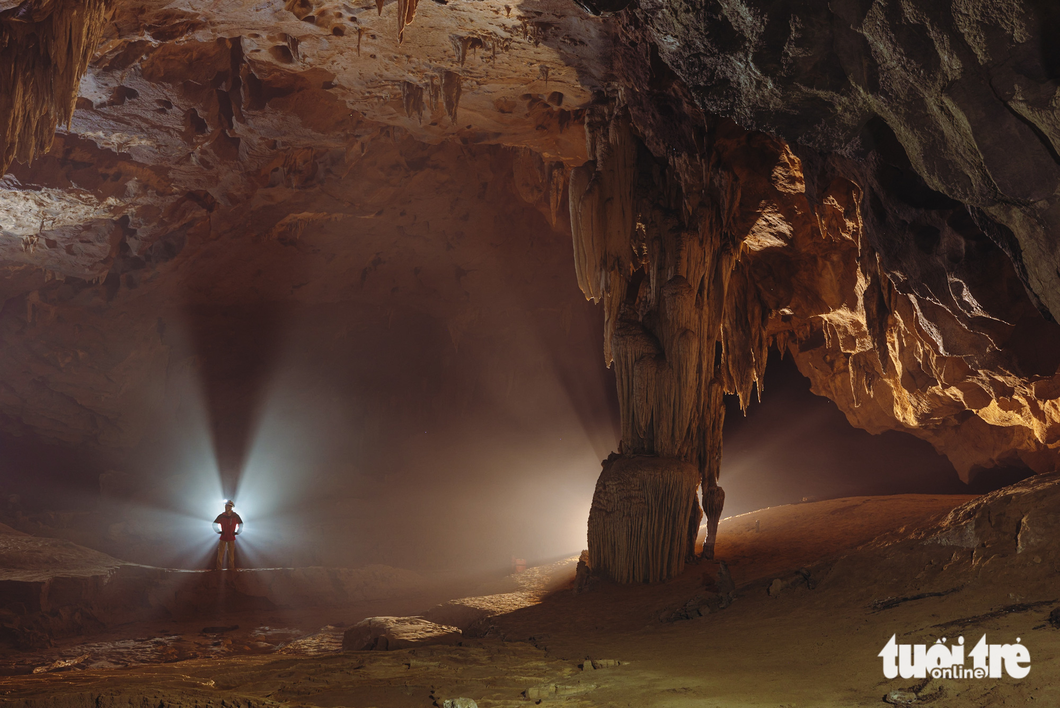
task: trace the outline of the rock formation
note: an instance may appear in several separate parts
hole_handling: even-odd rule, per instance
[[[176,382],[191,369],[223,382],[239,370],[204,353],[233,322],[245,323],[247,351],[274,347],[280,320],[315,322],[306,312],[342,311],[345,333],[427,315],[459,352],[462,342],[496,342],[497,332],[534,330],[515,304],[490,310],[502,292],[527,292],[554,329],[568,317],[554,293],[560,236],[572,237],[578,286],[603,309],[605,362],[614,367],[619,392],[622,458],[679,461],[695,468],[710,531],[703,554],[710,555],[724,496],[720,486],[723,395],[760,396],[768,350],[775,345],[860,428],[909,431],[947,455],[966,481],[981,467],[1018,463],[1039,472],[1056,470],[1060,431],[1060,246],[1060,128],[1055,109],[1059,63],[1051,41],[1059,16],[1048,2],[842,2],[809,6],[751,0],[599,2],[528,0],[517,5],[299,0],[269,8],[241,2],[191,12],[145,0],[0,2],[0,272],[0,366],[0,429],[53,442],[126,453],[145,443],[159,411],[181,410]],[[629,576],[657,580],[679,569],[689,549],[687,534],[675,534],[661,569]],[[239,418],[255,395],[232,384],[236,393],[209,403],[217,419]],[[699,517],[694,492],[687,501],[659,497],[683,529]],[[529,272],[552,283],[519,291]]]
[[[570,204],[579,282],[586,297],[605,302],[605,360],[615,361],[622,412],[622,451],[678,457],[700,465],[708,522],[723,496],[709,462],[721,455],[719,406],[708,407],[713,385],[746,403],[756,383],[760,391],[768,347],[788,349],[818,390],[839,403],[853,424],[870,429],[905,428],[944,449],[961,474],[1015,457],[1036,471],[1055,469],[1059,419],[1050,393],[1060,360],[1041,351],[1056,340],[1046,281],[1033,276],[1017,254],[1053,247],[1020,245],[1037,239],[1039,225],[1014,238],[1024,220],[1042,224],[1055,188],[1034,195],[1010,193],[1001,219],[996,196],[983,202],[984,185],[971,194],[946,185],[920,163],[931,158],[899,128],[872,117],[861,145],[827,121],[810,121],[806,69],[793,60],[770,69],[791,86],[793,111],[761,84],[733,85],[716,77],[778,48],[756,40],[764,27],[780,26],[795,41],[812,41],[790,27],[804,26],[795,11],[762,11],[732,30],[736,10],[720,2],[717,13],[698,15],[675,5],[645,5],[622,20],[626,51],[620,53],[625,89],[602,122],[590,113],[586,123],[590,176],[572,172]],[[994,172],[1053,174],[1057,166],[1036,138],[1006,157],[1023,165],[994,165]],[[711,58],[707,66],[684,64],[684,41]],[[837,99],[831,123],[857,119],[858,112]],[[979,163],[948,166],[954,175],[991,173]],[[1012,217],[1012,200],[1027,202],[1021,216]],[[630,146],[629,123],[646,149]],[[734,31],[733,45],[709,43]],[[918,136],[934,128],[912,118]],[[793,143],[745,128],[765,128]],[[900,22],[919,23],[910,9]],[[713,551],[709,533],[704,555]]]
[[[4,0],[0,5],[0,138],[0,173],[6,172],[14,158],[26,163],[50,147],[57,126],[69,122],[73,114],[80,81],[99,43],[110,4],[110,0],[88,0],[84,2],[73,0]]]
[[[693,519],[692,528],[698,531],[700,516],[695,490],[700,481],[699,469],[686,462],[661,456],[616,456],[605,461],[595,491],[588,522],[588,553],[592,571],[617,582],[654,582],[668,579],[681,571],[695,541],[695,533],[689,534],[689,519]]]
[[[1051,54],[1043,42],[1056,15],[1039,4],[1014,3],[1003,13],[1014,25],[989,26],[998,9],[936,3],[924,8],[879,2],[862,9],[748,6],[743,16],[724,1],[690,14],[676,3],[648,3],[623,16],[623,31],[632,45],[654,47],[625,67],[640,80],[643,131],[665,137],[671,151],[696,153],[651,106],[653,74],[670,87],[685,82],[681,100],[779,138],[756,165],[721,157],[733,167],[747,224],[740,231],[770,234],[748,240],[747,274],[754,276],[768,331],[790,350],[816,390],[837,402],[854,425],[874,431],[899,427],[928,440],[948,455],[965,479],[974,468],[1018,460],[1040,472],[1056,467],[1056,417],[1052,389],[1057,367],[1052,301],[1055,239],[1048,236],[1055,189],[1047,179],[1057,168],[1050,142],[1052,114],[1038,109],[1055,96]],[[825,242],[801,239],[799,233],[819,233]],[[802,226],[799,219],[812,211],[816,218]]]

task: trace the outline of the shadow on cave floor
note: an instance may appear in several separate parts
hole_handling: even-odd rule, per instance
[[[897,689],[939,706],[1022,705],[1033,698],[1053,705],[1060,696],[1056,659],[1060,657],[1056,584],[1059,475],[1043,475],[990,496],[906,495],[846,498],[768,508],[722,520],[717,548],[735,580],[735,597],[726,608],[709,605],[721,563],[700,561],[668,583],[620,586],[599,581],[577,595],[571,591],[573,558],[479,585],[480,595],[449,601],[424,612],[436,598],[412,595],[342,608],[267,608],[221,617],[205,612],[182,622],[144,622],[114,628],[107,636],[35,652],[38,674],[0,678],[0,702],[15,705],[123,705],[166,696],[169,703],[263,706],[285,701],[305,706],[375,705],[402,706],[443,705],[445,698],[473,697],[482,708],[554,701],[573,706],[753,706],[766,705],[869,706]],[[1030,651],[1035,672],[1021,682],[1007,677],[976,682],[886,680],[877,654],[893,634],[904,644],[930,644],[940,636],[963,636],[973,644],[985,631],[991,641],[1011,643],[1019,636]],[[339,651],[342,629],[360,616],[423,613],[429,618],[456,617],[465,609],[462,640],[456,646],[425,643],[390,651]]]
[[[682,576],[662,585],[615,586],[603,582],[584,595],[570,594],[577,557],[565,558],[515,574],[455,574],[428,578],[379,565],[360,570],[317,568],[244,570],[239,573],[167,570],[126,564],[62,540],[0,534],[4,584],[28,586],[45,578],[65,578],[65,593],[74,593],[73,576],[86,577],[79,608],[75,598],[52,613],[71,618],[72,623],[39,624],[25,645],[0,660],[0,673],[24,673],[73,661],[79,669],[108,668],[185,660],[276,653],[311,655],[339,651],[343,629],[368,616],[426,615],[437,622],[488,633],[489,616],[503,616],[504,625],[529,621],[527,636],[541,633],[541,627],[562,616],[563,632],[579,636],[595,627],[624,632],[658,620],[698,593],[704,575],[716,571],[717,563],[694,563]],[[739,588],[793,572],[868,542],[882,533],[925,522],[972,497],[904,495],[892,497],[863,497],[769,508],[722,520],[717,553],[728,565]],[[109,572],[110,584],[120,585],[120,608],[92,591],[91,581]],[[5,604],[27,611],[26,598],[11,596]],[[47,637],[49,626],[54,632],[89,636]],[[344,583],[347,595],[335,595],[335,589]]]
[[[113,669],[200,659],[216,660],[257,655],[314,656],[341,652],[344,631],[366,617],[421,615],[453,599],[479,594],[496,598],[494,611],[501,612],[527,605],[554,588],[550,575],[537,577],[532,589],[518,578],[494,572],[420,574],[386,566],[359,568],[260,568],[235,571],[192,571],[127,564],[63,540],[26,536],[0,524],[0,677],[26,674]],[[552,565],[573,567],[576,557]],[[101,592],[101,586],[115,586],[113,593]],[[535,569],[527,569],[526,580],[534,579]]]

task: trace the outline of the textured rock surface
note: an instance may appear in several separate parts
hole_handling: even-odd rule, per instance
[[[480,317],[509,279],[505,271],[483,267],[493,244],[518,250],[528,269],[541,265],[532,243],[549,227],[526,217],[514,190],[543,200],[544,219],[555,222],[565,177],[561,162],[585,159],[580,107],[589,97],[595,80],[564,65],[545,39],[562,35],[565,46],[590,58],[606,51],[607,33],[563,2],[541,3],[519,10],[496,3],[421,7],[399,46],[395,23],[398,6],[291,3],[274,7],[115,3],[112,20],[81,87],[74,119],[30,169],[17,163],[0,184],[0,256],[4,370],[19,373],[0,384],[0,423],[6,430],[73,444],[91,443],[126,449],[139,443],[165,395],[166,376],[188,359],[174,353],[163,332],[195,339],[182,330],[191,309],[270,301],[327,304],[361,298],[389,321],[396,311],[424,312],[450,324],[454,346],[469,329],[492,330]],[[523,236],[503,243],[489,238],[497,222],[525,225]],[[42,66],[12,70],[21,81],[59,79]],[[525,154],[483,146],[497,143],[533,149]],[[27,25],[41,43],[45,27]],[[563,277],[558,264],[539,269]]]
[[[373,650],[384,651],[409,648],[434,644],[454,644],[460,641],[462,635],[459,629],[455,627],[436,624],[421,617],[371,617],[363,620],[344,632],[342,646],[345,651],[362,651]]]
[[[1017,461],[1041,472],[1056,468],[1057,422],[1055,399],[1057,327],[1037,310],[1042,301],[1013,250],[1004,223],[992,220],[985,205],[941,194],[918,174],[898,139],[882,134],[860,152],[808,139],[801,146],[740,128],[728,120],[698,113],[698,106],[725,113],[708,99],[719,86],[698,84],[704,77],[681,62],[683,50],[654,34],[667,15],[629,14],[623,21],[624,49],[616,55],[617,72],[628,82],[610,119],[619,121],[625,109],[645,147],[635,153],[632,221],[639,226],[622,247],[615,238],[581,239],[594,247],[611,298],[604,297],[609,340],[624,303],[638,303],[638,289],[649,286],[638,316],[661,343],[688,329],[653,303],[657,293],[686,280],[698,298],[681,308],[684,317],[695,316],[700,364],[689,363],[685,389],[698,390],[697,378],[714,364],[713,343],[721,344],[719,384],[746,402],[762,375],[771,342],[791,351],[817,391],[835,400],[853,424],[870,430],[905,429],[936,444],[966,478],[975,467]],[[689,27],[709,28],[721,15],[688,13]],[[688,276],[705,263],[721,269],[707,280]],[[789,110],[806,121],[806,107],[793,99]],[[705,32],[688,41],[714,41],[720,34]],[[685,419],[677,409],[670,416],[679,431]],[[729,54],[715,65],[740,66]],[[671,73],[663,59],[692,75]],[[601,131],[589,121],[590,145]],[[669,264],[667,252],[690,256]],[[597,297],[597,291],[582,284],[587,297]],[[697,425],[707,439],[706,416]],[[784,134],[777,124],[759,126]],[[660,411],[650,402],[642,411]]]
[[[589,565],[594,574],[622,583],[664,581],[682,572],[690,551],[689,522],[695,510],[693,527],[698,531],[699,519],[696,489],[700,481],[699,470],[693,465],[678,459],[653,456],[613,456],[605,461],[594,495],[588,522],[588,543]]]
[[[576,273],[585,295],[604,302],[606,360],[615,362],[622,402],[623,452],[675,455],[698,465],[708,488],[717,482],[718,390],[749,398],[760,381],[771,343],[790,351],[802,371],[861,428],[907,430],[935,444],[967,476],[978,466],[1020,463],[1042,472],[1055,469],[1060,441],[1060,330],[1048,319],[1060,312],[1056,238],[1057,159],[1055,11],[1042,3],[836,3],[825,5],[645,0],[611,17],[591,17],[565,1],[336,4],[306,0],[273,6],[119,0],[108,21],[70,19],[66,3],[0,4],[0,32],[44,51],[4,64],[3,86],[32,86],[38,97],[4,109],[3,155],[28,158],[63,112],[94,31],[104,33],[80,85],[72,120],[30,167],[16,161],[0,183],[0,429],[52,441],[128,452],[192,403],[177,393],[188,378],[232,381],[234,366],[209,355],[221,332],[241,331],[235,351],[278,348],[279,320],[307,322],[304,338],[338,330],[334,358],[348,358],[348,339],[426,314],[459,351],[462,343],[535,332],[534,316],[559,330],[569,321],[556,285],[569,262],[557,244],[571,230]],[[218,420],[233,420],[254,394],[240,389],[213,410]],[[308,315],[342,311],[341,327]],[[523,297],[536,304],[535,315],[519,320]],[[378,390],[379,399],[423,392],[409,391]],[[461,394],[438,387],[435,400]]]
[[[57,126],[68,122],[72,116],[80,82],[100,40],[110,5],[109,0],[91,0],[84,2],[69,0],[47,0],[31,2],[4,1],[0,6],[0,141],[0,173],[6,172],[14,158],[26,162],[50,147]]]
[[[1018,269],[1047,310],[1060,318],[1060,276],[1057,272],[1056,205],[1060,168],[1057,163],[1057,55],[1052,43],[1060,16],[1051,3],[1022,0],[998,2],[894,2],[816,4],[714,1],[693,3],[648,0],[640,4],[637,15],[658,47],[660,56],[686,81],[698,104],[707,111],[821,151],[845,153],[863,160],[870,156],[918,175],[930,189],[982,211],[1000,227]]]

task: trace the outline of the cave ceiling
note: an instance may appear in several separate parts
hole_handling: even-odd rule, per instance
[[[141,444],[156,411],[180,408],[171,384],[184,366],[211,368],[195,337],[263,317],[273,324],[327,311],[334,316],[302,338],[338,338],[400,318],[422,316],[441,324],[455,353],[466,338],[517,340],[535,318],[569,332],[572,283],[601,305],[606,363],[631,312],[658,340],[656,389],[623,392],[620,347],[618,389],[678,438],[681,411],[663,413],[697,362],[723,357],[718,384],[745,401],[760,393],[768,347],[775,345],[859,428],[905,430],[931,442],[966,476],[975,468],[1009,463],[1053,471],[1060,442],[1060,272],[1057,60],[1049,39],[1058,19],[1046,3],[844,2],[826,4],[641,0],[614,14],[595,16],[566,0],[230,3],[121,0],[92,3],[0,0],[0,156],[6,167],[0,186],[0,429],[49,441],[122,450]],[[691,284],[689,309],[659,309],[677,275]],[[644,437],[647,423],[623,411],[623,440]],[[686,331],[696,335],[695,357],[667,348]]]

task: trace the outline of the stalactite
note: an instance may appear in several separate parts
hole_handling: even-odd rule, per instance
[[[610,117],[601,109],[588,115],[585,123],[587,151],[593,159],[581,167],[572,170],[569,183],[569,204],[578,284],[586,298],[596,302],[605,300],[605,330],[604,339],[605,363],[610,365],[613,357],[612,340],[618,321],[619,309],[625,298],[632,253],[629,245],[634,234],[633,197],[636,145],[628,117],[623,114]]]
[[[573,242],[575,269],[578,285],[587,299],[597,302],[602,298],[599,286],[599,253],[602,249],[596,245],[595,240],[601,230],[598,226],[597,206],[599,185],[593,181],[595,174],[595,164],[589,163],[571,170],[569,185],[569,203]]]
[[[57,125],[68,123],[72,116],[80,81],[100,40],[111,0],[53,0],[23,4],[0,15],[0,174],[5,173],[12,161],[30,162],[37,153],[50,148]]]
[[[549,213],[550,211],[550,225],[555,226],[558,217],[566,187],[566,170],[562,162],[555,162],[549,164],[546,168],[546,175],[548,183]]]
[[[441,89],[443,104],[446,111],[450,118],[452,124],[456,124],[456,119],[459,102],[462,90],[462,81],[461,77],[458,73],[450,71],[445,71],[442,77],[441,85]]]
[[[415,115],[421,122],[424,109],[424,91],[422,87],[416,84],[406,81],[402,82],[402,101],[404,110],[407,117],[411,118]]]
[[[418,4],[418,0],[398,0],[397,22],[398,24],[398,36],[399,44],[403,42],[403,36],[405,28],[413,22]]]
[[[690,549],[688,545],[688,525],[695,504],[699,473],[695,466],[683,461],[663,457],[613,456],[604,462],[589,515],[588,534],[590,568],[596,574],[621,583],[662,581],[682,572]]]

